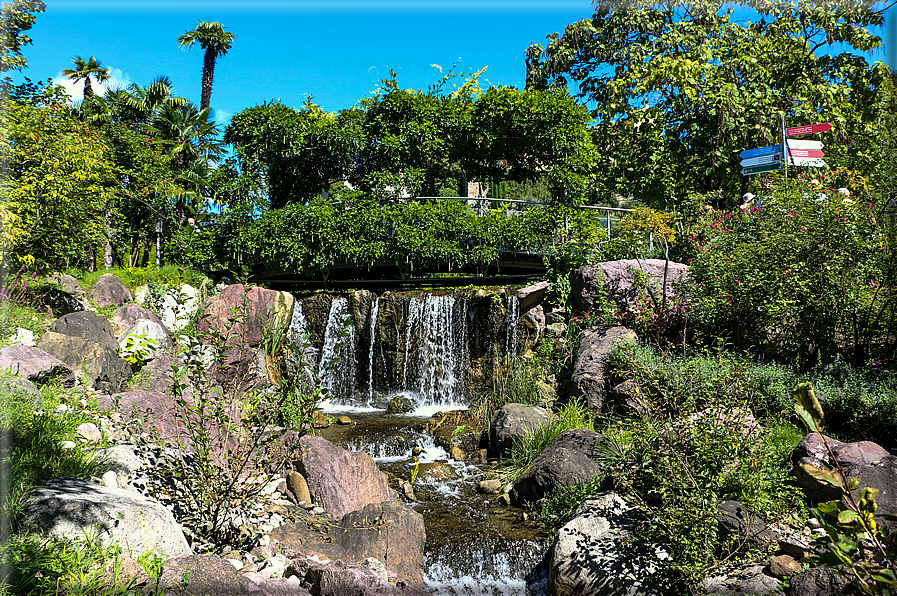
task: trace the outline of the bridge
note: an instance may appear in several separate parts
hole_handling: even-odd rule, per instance
[[[274,289],[304,291],[323,289],[377,289],[392,290],[428,287],[454,287],[472,285],[506,285],[525,284],[543,276],[546,270],[544,257],[552,252],[565,237],[567,222],[564,218],[563,228],[559,228],[550,243],[535,243],[523,249],[508,250],[496,247],[495,256],[487,261],[460,264],[437,258],[428,258],[411,262],[397,258],[378,258],[361,263],[350,261],[337,262],[319,268],[312,273],[274,266],[254,265],[250,277],[251,281],[265,284]],[[479,218],[494,213],[495,204],[508,203],[507,208],[502,211],[505,218],[521,217],[526,210],[535,206],[546,207],[544,203],[515,199],[452,197],[417,197],[404,200],[410,203],[462,199]],[[611,235],[615,224],[623,214],[632,210],[607,207],[582,206],[580,210],[592,217],[598,216],[598,223]]]

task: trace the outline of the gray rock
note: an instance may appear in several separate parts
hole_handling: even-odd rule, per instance
[[[306,557],[299,557],[293,560],[286,573],[301,578],[302,583],[308,586],[315,596],[430,596],[427,592],[414,583],[401,579],[392,583],[380,575],[377,570],[370,569],[368,565],[350,563],[340,560],[324,564]]]
[[[578,508],[574,518],[557,532],[550,554],[548,588],[552,596],[589,596],[608,595],[631,596],[666,595],[674,593],[671,580],[666,570],[670,556],[660,545],[643,545],[629,541],[631,533],[650,520],[643,510],[629,507],[618,494],[610,492],[586,499]]]
[[[39,348],[20,345],[14,345],[0,349],[0,370],[7,370],[24,378],[34,383],[40,384],[57,378],[64,387],[72,387],[76,381],[75,373],[70,366],[56,357]]]
[[[726,573],[712,576],[707,578],[704,583],[704,593],[708,596],[749,596],[778,595],[782,594],[781,581],[764,573],[762,565],[750,564],[730,570]]]
[[[719,540],[723,542],[734,536],[736,541],[734,546],[735,550],[764,549],[777,545],[777,535],[771,531],[765,521],[748,509],[741,502],[729,500],[719,504],[717,519]]]
[[[13,378],[0,379],[0,388],[10,394],[23,394],[31,397],[36,400],[40,400],[40,392],[37,386],[27,379],[20,377],[11,377]]]
[[[103,462],[103,467],[108,467],[110,472],[115,474],[116,481],[118,488],[127,488],[132,487],[132,482],[139,476],[140,472],[147,464],[141,449],[135,444],[121,444],[93,450],[98,461]]]
[[[41,311],[45,311],[49,308],[50,314],[57,317],[72,313],[86,310],[87,306],[83,299],[76,296],[66,291],[49,286],[40,286],[33,288],[29,288],[26,293],[29,303],[37,309]]]
[[[119,349],[119,344],[112,331],[112,327],[106,318],[98,316],[90,310],[68,314],[57,319],[50,330],[56,333],[79,338],[106,346],[114,351]]]
[[[94,534],[105,547],[117,541],[127,553],[136,556],[151,551],[162,556],[181,556],[192,552],[179,526],[175,521],[172,513],[158,502],[147,498],[133,491],[109,488],[89,481],[69,478],[58,478],[31,493],[32,500],[26,526],[49,535],[75,539],[83,538],[85,531]]]
[[[517,293],[520,311],[525,311],[538,304],[543,300],[549,285],[548,281],[543,281],[536,284],[519,289]]]
[[[600,412],[604,404],[608,389],[608,376],[607,363],[609,355],[618,344],[629,342],[637,342],[637,335],[626,327],[618,326],[613,327],[597,326],[585,330],[582,334],[574,365],[570,388],[570,397],[581,397],[587,407]]]
[[[88,292],[87,297],[99,307],[114,306],[119,306],[133,299],[131,294],[118,277],[113,274],[105,274],[100,276]]]
[[[47,281],[59,285],[60,289],[70,294],[79,299],[83,299],[85,296],[83,289],[77,279],[69,274],[54,273],[47,276]]]
[[[516,482],[511,493],[511,500],[516,504],[533,503],[561,487],[589,482],[601,469],[600,465],[590,457],[594,444],[602,439],[602,435],[594,431],[585,429],[566,430],[546,447],[541,454],[533,461]]]
[[[225,559],[216,555],[191,555],[169,559],[164,562],[160,582],[162,593],[168,595],[241,596],[252,594],[256,596],[290,595],[303,596],[311,596],[306,589],[284,579],[269,579],[258,573],[240,573]],[[185,584],[184,577],[189,578]]]
[[[661,259],[634,260],[611,261],[586,265],[575,270],[571,275],[571,296],[577,311],[584,312],[591,310],[601,299],[602,295],[608,297],[620,311],[627,311],[639,298],[634,272],[640,270],[645,274],[658,302],[662,300],[662,290],[665,261]],[[688,279],[688,265],[669,261],[667,273],[667,289],[668,299],[676,295],[677,285]]]
[[[822,567],[813,567],[795,576],[790,579],[789,596],[859,596],[864,592],[846,576],[839,574],[837,569]]]
[[[126,350],[129,336],[134,336],[133,341],[142,347],[147,353],[147,361],[155,358],[157,354],[164,352],[172,347],[172,343],[169,335],[166,329],[160,324],[147,319],[139,319],[124,329],[118,337],[118,345],[122,351]],[[146,340],[153,340],[155,344],[148,343]]]
[[[115,351],[103,345],[77,337],[47,331],[39,342],[39,348],[62,360],[87,382],[87,386],[111,393],[121,391],[128,383],[133,375],[130,365],[119,357]]]
[[[119,330],[123,330],[139,320],[149,320],[165,328],[165,325],[161,318],[153,311],[139,304],[131,303],[122,306],[115,311],[112,318],[112,322],[117,326]]]
[[[544,408],[513,403],[505,405],[500,409],[493,413],[490,425],[490,448],[494,457],[503,457],[509,453],[515,439],[519,439],[543,425],[556,416]]]
[[[33,332],[27,329],[21,328],[15,328],[15,332],[9,339],[9,343],[12,345],[19,344],[33,347],[35,345],[35,337]]]

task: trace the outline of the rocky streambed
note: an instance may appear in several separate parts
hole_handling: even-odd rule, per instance
[[[387,414],[385,410],[360,409],[335,406],[327,412],[333,416],[346,415],[353,421],[350,425],[335,425],[320,432],[325,438],[350,450],[366,452],[388,476],[390,484],[411,507],[423,515],[426,531],[424,574],[426,588],[436,596],[546,595],[546,575],[542,567],[552,537],[522,509],[509,505],[502,494],[484,494],[477,486],[491,466],[484,458],[486,445],[480,442],[480,431],[461,428],[462,432],[452,434],[457,426],[450,424],[435,429],[442,416],[431,416],[427,408],[405,414]],[[409,492],[402,488],[412,477],[414,482]]]

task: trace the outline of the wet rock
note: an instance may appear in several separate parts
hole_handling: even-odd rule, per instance
[[[406,481],[401,483],[401,487],[403,495],[410,501],[416,501],[417,499],[411,483]]]
[[[444,462],[430,462],[428,463],[419,464],[417,479],[421,482],[435,482],[448,480],[452,480],[458,478],[458,472],[451,466]]]
[[[479,449],[471,454],[471,463],[486,464],[488,460],[488,451],[485,449]]]
[[[594,431],[585,429],[567,430],[549,444],[516,481],[511,493],[512,502],[520,504],[533,503],[561,487],[589,482],[601,469],[600,465],[590,457],[594,444],[603,439],[602,435]]]
[[[620,311],[626,311],[639,300],[639,290],[636,283],[636,271],[641,270],[645,274],[657,300],[662,300],[665,260],[659,259],[627,260],[629,259],[585,265],[575,270],[570,276],[571,284],[571,297],[577,310],[583,313],[593,309],[605,297],[609,297]],[[667,272],[667,289],[668,299],[676,295],[677,285],[688,278],[688,265],[669,261]]]
[[[452,447],[450,451],[450,457],[457,461],[465,461],[466,457],[464,450],[458,447]]]
[[[85,530],[94,533],[101,544],[107,546],[117,541],[126,552],[143,553],[149,551],[165,556],[178,556],[191,553],[191,549],[171,512],[156,501],[147,498],[133,491],[109,488],[89,481],[69,478],[58,478],[31,493],[32,499],[26,526],[49,535],[77,539],[83,538]]]
[[[365,562],[375,558],[371,557],[360,564],[353,564],[338,560],[327,564],[320,563],[304,556],[293,560],[286,573],[301,578],[302,583],[308,586],[316,596],[429,596],[429,593],[418,586],[405,580],[400,580],[390,583],[384,569]]]
[[[119,306],[133,299],[131,294],[118,277],[113,274],[105,274],[98,278],[87,294],[87,297],[99,307],[114,306]]]
[[[320,437],[305,435],[298,441],[303,451],[303,455],[296,468],[306,479],[311,496],[315,502],[321,504],[334,519],[340,519],[347,513],[361,509],[367,505],[388,500],[391,496],[386,477],[377,467],[373,459],[363,452],[350,452]]]
[[[617,493],[604,493],[587,499],[577,508],[574,518],[556,533],[550,556],[548,586],[550,594],[557,596],[595,596],[609,594],[632,596],[654,595],[661,596],[673,593],[670,578],[663,572],[670,559],[668,553],[659,545],[638,545],[628,540],[631,534],[650,520],[642,509],[630,508]]]
[[[119,345],[108,320],[89,311],[75,312],[58,318],[53,324],[51,328],[53,332],[68,336],[76,337],[106,346],[114,351],[119,349]]]
[[[497,494],[501,492],[502,488],[502,481],[499,479],[489,479],[478,482],[477,486],[479,491],[484,494]]]
[[[84,378],[89,387],[112,393],[120,391],[127,385],[133,375],[130,365],[118,356],[116,351],[104,345],[77,337],[47,331],[40,341],[37,347],[64,362],[78,375]]]
[[[312,424],[313,428],[318,429],[322,429],[327,428],[331,426],[330,420],[327,415],[320,411],[321,410],[316,410],[313,414],[313,419]]]
[[[608,390],[608,378],[607,361],[610,354],[618,344],[629,342],[637,342],[637,335],[628,328],[620,326],[611,327],[597,326],[585,330],[582,334],[574,364],[574,368],[570,383],[570,398],[580,397],[588,408],[601,412]]]
[[[505,405],[500,409],[493,413],[490,426],[490,447],[494,457],[502,457],[508,454],[515,439],[521,438],[544,424],[555,416],[544,408],[537,406],[530,406],[512,403]]]
[[[386,414],[396,414],[412,412],[416,406],[415,402],[409,398],[403,395],[397,395],[389,401],[386,410]]]
[[[338,416],[337,419],[337,423],[341,425],[351,425],[352,421],[350,417],[346,416]]]

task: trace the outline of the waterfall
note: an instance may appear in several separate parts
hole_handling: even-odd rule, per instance
[[[355,337],[354,326],[350,324],[344,332],[344,325],[349,313],[349,301],[346,296],[333,297],[324,336],[324,342],[318,367],[318,375],[321,380],[322,387],[328,390],[329,399],[350,402],[354,396],[355,374]]]
[[[405,359],[402,376],[404,388],[415,393],[419,407],[436,406],[460,407],[465,405],[465,384],[468,364],[466,339],[467,335],[467,303],[463,300],[457,300],[451,295],[436,296],[425,294],[411,299],[406,324]]]
[[[517,355],[517,343],[518,339],[517,335],[519,314],[519,301],[516,295],[511,294],[507,298],[507,316],[506,353],[511,360],[515,359]]]
[[[369,349],[368,354],[369,358],[368,367],[368,405],[372,405],[374,388],[374,357],[376,334],[376,327],[379,310],[379,296],[375,295],[370,316],[369,339]]]

